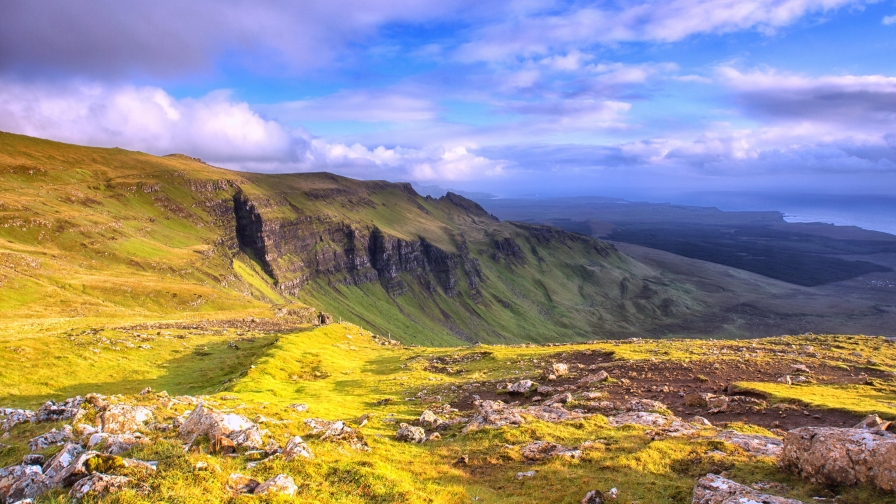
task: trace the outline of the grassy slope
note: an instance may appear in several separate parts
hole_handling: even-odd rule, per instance
[[[511,503],[546,502],[577,503],[589,489],[618,487],[620,502],[687,503],[696,478],[712,470],[728,469],[730,477],[742,482],[779,481],[791,486],[790,496],[808,501],[825,491],[779,471],[773,459],[750,458],[737,448],[705,439],[651,440],[640,427],[609,428],[603,416],[560,424],[532,422],[522,426],[461,434],[456,427],[444,433],[443,441],[418,445],[396,442],[393,437],[398,423],[414,421],[427,406],[409,398],[420,392],[450,400],[455,387],[476,383],[534,377],[561,353],[579,350],[613,352],[618,359],[689,360],[731,358],[738,342],[647,341],[637,345],[620,345],[610,342],[554,347],[533,346],[424,349],[379,346],[368,332],[351,324],[336,324],[312,330],[300,328],[284,333],[245,330],[236,351],[225,344],[241,337],[234,331],[169,330],[153,337],[148,350],[115,350],[124,340],[140,345],[148,331],[123,331],[102,327],[99,334],[82,334],[83,327],[41,326],[44,341],[54,341],[30,367],[10,366],[0,377],[0,387],[8,393],[0,402],[36,406],[43,397],[90,391],[134,393],[145,385],[174,394],[213,393],[212,401],[251,417],[259,413],[273,421],[264,425],[281,444],[292,434],[305,436],[316,455],[315,461],[273,461],[247,469],[251,457],[224,458],[208,455],[204,446],[185,454],[179,446],[160,439],[153,447],[136,449],[132,456],[161,461],[159,474],[140,477],[155,491],[147,497],[125,491],[110,502],[228,502],[224,488],[228,474],[238,472],[262,478],[285,472],[300,482],[300,500],[327,503],[393,502],[412,503],[460,502]],[[770,348],[807,343],[826,348],[823,359],[852,363],[852,351],[876,352],[881,367],[890,369],[896,361],[896,351],[874,339],[817,337],[809,341],[800,338],[759,340],[752,343]],[[364,454],[306,436],[305,418],[343,419],[351,423],[364,412],[373,416],[362,430],[372,450]],[[524,462],[518,448],[532,440],[549,440],[573,447],[592,439],[600,442],[579,461],[557,460],[535,463]],[[5,442],[14,447],[0,453],[0,466],[21,457],[28,438],[51,427],[28,424],[17,427]],[[458,357],[475,352],[488,352],[485,358],[463,364],[461,375],[434,374],[425,369],[431,357]],[[861,488],[840,489],[842,503],[895,502],[892,497]],[[28,356],[9,348],[22,343],[7,333],[0,347],[4,359],[29,362]],[[76,366],[56,383],[26,378],[62,365]],[[879,388],[855,387],[855,400],[878,401]],[[173,418],[189,406],[184,405],[158,411],[165,418]],[[191,468],[196,461],[208,461],[214,470],[194,473]],[[286,406],[300,401],[309,405],[309,412],[297,413]],[[516,472],[537,470],[535,479],[516,481]],[[470,458],[467,467],[453,464],[463,454]],[[89,359],[91,346],[96,346],[98,366]],[[107,374],[91,380],[83,378],[99,371]],[[710,453],[712,449],[728,453],[724,458]],[[390,404],[376,405],[383,398],[395,399]],[[113,343],[96,344],[104,336]],[[896,400],[891,390],[885,400]]]
[[[396,184],[357,181],[329,174],[275,175],[246,174],[216,168],[182,157],[160,157],[114,149],[80,147],[10,134],[0,134],[0,319],[133,315],[180,318],[190,313],[224,312],[301,301],[405,342],[432,345],[455,345],[463,342],[568,341],[627,334],[667,321],[660,302],[673,302],[680,313],[702,311],[688,287],[660,280],[659,274],[621,255],[598,256],[590,243],[536,243],[530,230],[472,215],[448,202],[424,199]],[[457,297],[429,292],[416,278],[403,274],[411,292],[392,299],[376,283],[355,287],[337,287],[337,278],[320,278],[293,298],[277,291],[273,282],[251,256],[235,251],[232,224],[215,215],[215,203],[229,203],[236,185],[253,199],[268,205],[264,218],[294,219],[306,214],[349,223],[358,230],[377,226],[385,233],[407,240],[425,239],[448,252],[456,252],[461,239],[466,239],[471,255],[479,259],[483,272],[482,303],[475,303],[460,269]],[[494,241],[511,236],[520,244],[524,259],[513,264],[492,259]],[[620,290],[623,283],[632,288],[627,294]],[[208,185],[225,179],[229,184]]]

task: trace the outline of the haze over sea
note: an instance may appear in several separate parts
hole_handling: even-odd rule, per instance
[[[670,198],[671,203],[701,206],[714,206],[726,211],[749,211],[776,210],[782,212],[787,222],[822,222],[845,226],[857,226],[865,229],[884,232],[896,235],[896,196],[867,195],[769,194],[704,192],[678,195]]]

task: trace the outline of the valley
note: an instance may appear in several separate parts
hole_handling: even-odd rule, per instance
[[[889,450],[889,421],[896,413],[896,355],[887,243],[859,243],[830,252],[828,261],[862,259],[875,268],[819,285],[803,285],[634,243],[601,240],[569,224],[501,221],[477,203],[452,193],[439,198],[419,196],[408,184],[354,180],[326,173],[267,175],[223,170],[184,155],[163,156],[75,146],[4,133],[0,137],[0,356],[5,363],[0,372],[0,503],[118,502],[525,503],[684,503],[719,497],[719,480],[741,494],[783,502],[894,503],[890,479],[824,480],[796,444],[803,429],[830,429],[880,437]],[[830,247],[829,229],[810,228],[813,247]],[[636,228],[592,224],[605,231]]]

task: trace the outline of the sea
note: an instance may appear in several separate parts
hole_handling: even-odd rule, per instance
[[[708,192],[683,194],[669,197],[671,203],[699,206],[713,206],[725,211],[764,211],[773,210],[783,212],[786,222],[820,222],[846,226],[856,226],[866,229],[896,235],[896,196],[878,195],[777,194]]]

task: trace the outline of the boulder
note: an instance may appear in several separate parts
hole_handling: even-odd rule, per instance
[[[59,430],[53,429],[46,433],[31,439],[28,444],[31,452],[41,451],[51,446],[64,444],[73,438],[72,429],[70,426],[66,425]]]
[[[43,406],[41,406],[35,414],[35,421],[40,422],[44,422],[68,420],[74,417],[78,412],[81,406],[85,402],[84,398],[78,396],[58,403],[51,401],[46,402]]]
[[[885,421],[881,419],[878,415],[874,414],[868,416],[859,423],[852,428],[856,429],[877,430],[889,430],[890,428],[891,422]]]
[[[777,457],[781,454],[783,443],[780,439],[772,437],[755,434],[747,434],[741,433],[731,430],[726,430],[716,434],[715,439],[721,440],[739,447],[752,455],[761,456]]]
[[[100,416],[102,427],[102,432],[109,434],[125,434],[134,432],[140,430],[144,427],[145,423],[153,418],[152,412],[148,408],[141,406],[133,406],[125,404],[116,404],[108,407]]]
[[[47,462],[43,466],[43,472],[48,478],[52,478],[70,465],[80,454],[84,452],[84,448],[80,445],[75,443],[69,442]]]
[[[300,436],[294,436],[288,440],[286,445],[283,450],[283,457],[288,461],[297,458],[313,459],[314,455],[308,446]]]
[[[272,495],[277,494],[292,497],[298,490],[298,488],[293,479],[293,478],[284,474],[279,474],[257,486],[253,492],[254,495]]]
[[[227,485],[226,486],[227,490],[235,497],[240,495],[254,492],[260,484],[260,482],[251,477],[236,473],[234,473],[229,476]]]
[[[826,427],[802,427],[789,432],[784,436],[783,447],[779,463],[782,469],[795,473],[812,482],[827,485],[852,485],[860,483],[872,485],[887,491],[896,491],[896,436],[885,431]]]
[[[524,472],[519,472],[515,475],[516,479],[520,480],[524,478],[530,478],[535,476],[537,472],[538,471],[532,470]]]
[[[582,455],[581,451],[577,449],[564,447],[556,443],[541,441],[534,441],[523,447],[521,451],[522,455],[528,460],[533,461],[540,461],[548,458],[559,457],[575,459],[579,459]]]
[[[423,428],[412,426],[405,423],[401,423],[397,432],[396,437],[397,441],[402,441],[414,443],[422,443],[427,439]]]
[[[522,380],[513,384],[508,388],[508,392],[512,394],[524,394],[528,393],[534,389],[537,388],[537,384],[530,380]]]
[[[30,465],[18,465],[0,469],[0,502],[14,502],[35,497],[39,494],[46,490],[46,479],[40,466]]]
[[[35,412],[28,410],[5,408],[0,408],[0,430],[8,431],[18,424],[29,422],[34,422],[36,417]]]
[[[262,438],[263,432],[256,423],[247,428],[231,432],[226,436],[230,439],[238,446],[252,450],[260,450],[264,445],[263,436]]]
[[[629,412],[657,412],[668,411],[668,407],[663,403],[658,401],[647,399],[633,399],[621,407],[622,411]]]
[[[431,429],[437,429],[444,423],[435,413],[428,409],[421,414],[421,415],[419,420],[420,424]]]
[[[765,494],[748,487],[714,474],[708,474],[699,479],[694,489],[692,504],[748,504],[753,503],[760,504],[803,504],[802,501]]]
[[[130,478],[124,476],[110,475],[99,473],[95,473],[80,480],[74,484],[69,494],[74,499],[82,499],[87,496],[101,496],[117,492],[128,486],[131,482]]]
[[[105,443],[101,450],[105,454],[117,455],[125,452],[139,445],[146,445],[150,444],[150,440],[138,433],[130,434],[116,434],[110,435],[105,438]],[[94,439],[92,435],[91,441]]]
[[[593,386],[604,381],[608,380],[610,377],[606,371],[601,371],[595,374],[591,374],[584,377],[577,382],[577,386],[582,387]]]
[[[706,407],[708,404],[708,399],[714,395],[706,393],[693,392],[685,395],[683,399],[686,406],[691,407]]]
[[[200,402],[192,411],[180,427],[178,435],[183,442],[191,442],[200,435],[204,435],[212,440],[227,436],[231,433],[248,429],[255,424],[245,417],[237,414],[226,414],[210,409]]]

